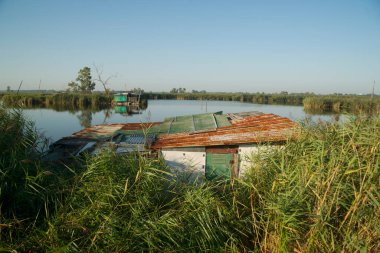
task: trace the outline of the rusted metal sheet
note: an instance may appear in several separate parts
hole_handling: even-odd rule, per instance
[[[227,154],[234,153],[238,153],[238,147],[236,146],[224,146],[222,147],[208,147],[204,150],[206,150],[206,153],[221,154]]]
[[[222,127],[206,131],[172,134],[161,135],[158,139],[151,147],[155,149],[179,147],[204,146],[233,145],[248,143],[273,142],[285,141],[292,137],[298,125],[294,122],[287,118],[278,116],[273,114],[262,114],[255,116],[246,116],[246,117],[234,120],[234,123],[230,126]]]

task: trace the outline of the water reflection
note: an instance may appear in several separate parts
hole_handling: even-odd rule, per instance
[[[80,126],[84,128],[90,127],[92,124],[92,117],[94,113],[98,113],[99,111],[103,111],[104,118],[102,122],[103,124],[107,123],[108,119],[112,117],[113,112],[117,114],[119,114],[126,117],[130,116],[134,114],[141,114],[146,110],[147,106],[140,107],[138,106],[115,106],[112,108],[108,108],[101,110],[97,111],[99,110],[84,109],[77,111],[73,111],[69,110],[69,112],[75,114],[79,112],[76,116],[79,121]]]
[[[131,115],[134,114],[141,114],[143,110],[139,107],[127,106],[115,106],[114,108],[114,112],[117,113],[121,114],[125,116]]]
[[[107,122],[107,118],[108,119],[112,116],[112,112],[111,108],[106,108],[108,109],[103,110],[104,117],[103,124]]]
[[[77,117],[79,120],[80,125],[84,128],[90,127],[92,122],[92,112],[89,110],[82,110],[80,114]]]

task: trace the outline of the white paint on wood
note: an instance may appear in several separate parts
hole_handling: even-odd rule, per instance
[[[257,154],[259,149],[257,145],[241,145],[240,147],[239,145],[238,152],[240,161],[239,165],[239,177],[244,176],[244,175],[251,167],[253,163],[253,157]]]
[[[205,168],[206,156],[205,158],[206,153],[204,152],[199,152],[177,151],[169,151],[165,150],[167,151],[162,151],[163,156],[168,166],[174,169],[176,169],[180,171],[195,172],[205,173]]]
[[[239,148],[239,157],[240,161],[239,174],[240,178],[242,176],[250,170],[254,165],[255,159],[260,159],[260,155],[263,154],[267,153],[269,150],[280,147],[281,146],[275,145],[258,145],[253,144],[249,145],[240,145]]]

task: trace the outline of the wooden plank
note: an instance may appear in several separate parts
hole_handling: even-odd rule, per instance
[[[230,147],[232,146],[224,146],[220,147],[206,147],[206,153],[221,154],[230,154],[238,153],[238,147],[236,146]]]

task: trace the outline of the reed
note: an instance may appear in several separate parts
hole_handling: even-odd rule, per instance
[[[380,97],[376,96],[375,97],[367,96],[313,96],[311,97],[306,97],[303,102],[305,111],[313,113],[324,113],[328,112],[339,113],[344,113],[367,114],[380,114]]]
[[[263,104],[271,104],[294,105],[302,105],[302,102],[306,94],[289,94],[275,93],[271,94],[259,93],[224,93],[220,92],[212,93],[165,93],[164,92],[158,93],[151,93],[153,92],[143,94],[143,98],[148,99],[164,99],[187,100],[203,100],[226,101],[234,101],[254,103]]]
[[[220,92],[212,93],[167,93],[163,92],[157,93],[150,92],[142,95],[142,100],[153,99],[193,100],[233,101],[261,104],[292,105],[303,105],[306,112],[311,114],[332,113],[374,114],[380,114],[380,97],[376,96],[372,97],[368,96],[348,95],[332,95],[324,96],[307,93],[297,93],[293,94],[281,93],[274,93],[270,94],[262,93],[224,93]],[[84,93],[24,93],[22,94],[8,93],[2,96],[3,105],[10,107],[39,108],[52,108],[58,110],[62,110],[65,108],[69,108],[73,110],[84,109],[105,109],[111,106],[112,97],[106,95],[102,93],[82,94]]]
[[[46,94],[34,93],[26,93],[22,94],[7,94],[2,97],[3,105],[9,107],[22,107],[31,108],[35,107],[44,108],[75,108],[79,109],[88,108],[105,108],[111,105],[112,98],[103,94],[99,93],[88,94],[78,93],[50,93]]]
[[[252,167],[251,173],[246,180],[242,181],[242,185],[245,190],[238,189],[239,194],[244,194],[240,212],[246,212],[250,206],[252,230],[255,236],[253,242],[260,251],[271,252],[286,252],[290,251],[309,252],[378,252],[380,248],[380,191],[378,187],[380,175],[380,119],[361,119],[353,120],[342,125],[326,124],[307,125],[303,127],[298,141],[289,143],[283,149],[275,150],[261,156]]]
[[[303,123],[297,140],[288,143],[280,149],[265,149],[257,155],[250,171],[245,177],[227,182],[186,182],[180,175],[172,174],[160,158],[147,158],[138,153],[121,156],[108,149],[98,156],[85,156],[82,165],[69,165],[70,176],[54,173],[56,180],[50,181],[46,178],[42,181],[39,196],[44,198],[42,202],[50,207],[50,215],[44,215],[38,224],[32,225],[25,232],[25,226],[8,228],[2,235],[3,249],[25,251],[111,252],[167,251],[172,252],[290,252],[380,252],[380,181],[380,118],[357,118],[341,124],[313,123]],[[14,177],[8,178],[7,183],[14,181],[21,187],[25,183]],[[30,213],[27,220],[20,223],[32,224],[35,213]],[[46,198],[46,192],[53,192],[52,198]],[[27,202],[29,195],[21,199]],[[11,239],[8,234],[9,230],[13,233]]]
[[[45,224],[48,217],[55,212],[58,203],[64,199],[68,179],[73,176],[73,172],[58,164],[51,165],[43,164],[41,159],[48,143],[46,139],[37,132],[33,122],[26,120],[21,110],[7,110],[0,107],[0,211],[0,251],[4,250],[4,245],[16,245],[21,240],[25,240],[30,233],[35,233],[35,229],[42,224]]]

